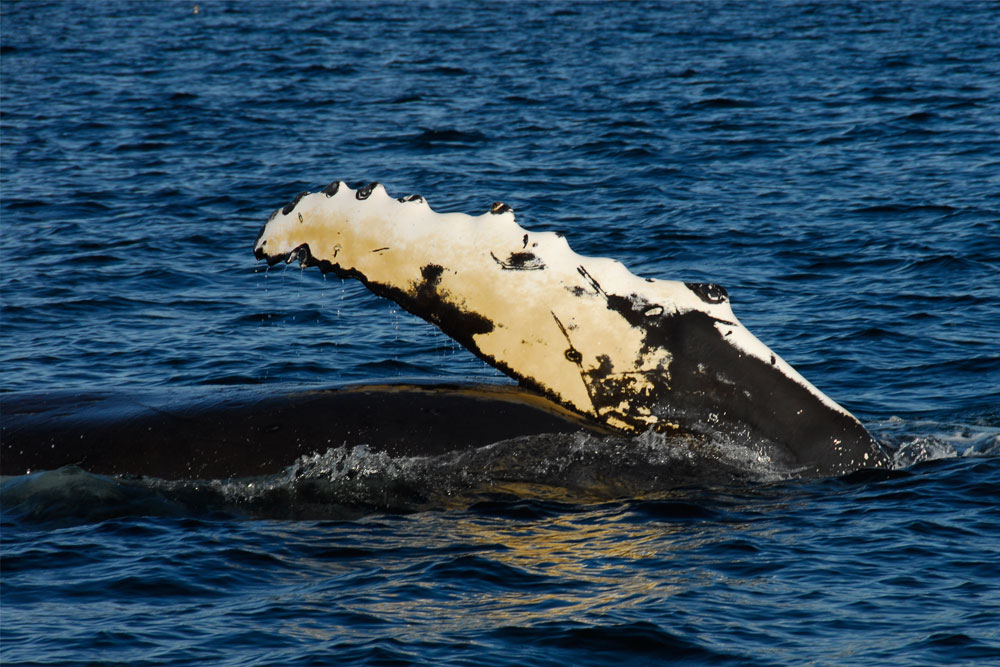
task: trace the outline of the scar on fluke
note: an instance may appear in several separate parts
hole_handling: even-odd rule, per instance
[[[555,314],[556,313],[552,313],[553,319],[565,338],[569,346],[564,353],[566,359],[578,365],[580,365],[583,359],[579,351],[573,346],[572,341],[566,329]]]
[[[711,304],[720,303],[728,300],[728,293],[722,286],[712,283],[684,283],[688,288],[706,302]]]
[[[304,197],[312,193],[308,191],[303,191],[294,197],[291,202],[290,202],[280,210],[283,215],[287,215],[293,211],[301,200]]]
[[[544,263],[534,254],[530,252],[512,252],[505,261],[498,258],[492,251],[490,254],[494,261],[505,270],[542,270],[546,268]]]
[[[605,297],[607,296],[601,286],[593,276],[581,265],[577,267],[577,272],[584,277],[594,290],[598,294]]]
[[[372,193],[379,184],[378,182],[373,182],[359,189],[356,193],[356,198],[359,200],[366,200]]]

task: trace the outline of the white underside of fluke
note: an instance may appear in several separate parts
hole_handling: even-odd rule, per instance
[[[616,428],[632,429],[656,426],[659,417],[634,398],[652,390],[648,378],[653,374],[670,383],[672,360],[670,349],[645,345],[644,330],[609,308],[608,294],[642,303],[649,318],[701,311],[715,320],[715,328],[742,354],[758,358],[804,388],[830,409],[850,414],[808,382],[738,322],[725,295],[712,304],[682,282],[650,279],[633,275],[617,260],[579,256],[559,234],[529,231],[519,226],[511,209],[500,204],[481,216],[434,212],[422,198],[393,199],[380,184],[354,191],[341,182],[317,193],[305,194],[270,218],[254,246],[259,257],[303,259],[302,245],[307,245],[309,258],[360,278],[371,287],[397,291],[416,299],[430,290],[441,303],[490,326],[481,327],[461,341],[499,368],[536,386],[561,403]],[[594,391],[587,378],[596,371],[615,378],[627,389],[610,402],[595,404]],[[416,313],[434,322],[434,314]]]

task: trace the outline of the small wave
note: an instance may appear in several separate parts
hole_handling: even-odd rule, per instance
[[[248,385],[254,385],[261,384],[263,380],[256,377],[244,375],[222,375],[218,376],[207,377],[198,381],[197,384],[208,386],[221,385],[225,386]]]
[[[914,112],[896,119],[899,120],[921,123],[935,120],[939,118],[936,114],[929,112]]]
[[[463,554],[455,557],[444,558],[428,566],[421,574],[435,582],[435,585],[446,585],[451,582],[485,590],[509,589],[514,590],[529,588],[540,593],[548,589],[555,591],[563,588],[565,584],[552,582],[548,576],[490,558],[477,555]]]
[[[631,512],[643,520],[648,521],[679,523],[693,522],[709,520],[718,520],[722,518],[722,514],[718,511],[702,504],[671,499],[661,499],[657,500],[646,500],[634,502],[630,508]]]
[[[237,317],[234,321],[241,324],[270,324],[274,325],[307,322],[319,322],[326,321],[329,317],[328,313],[315,309],[308,308],[299,310],[291,310],[283,312],[262,312],[250,313]]]
[[[873,426],[873,431],[878,439],[893,453],[893,469],[900,470],[925,462],[962,457],[990,457],[1000,455],[1000,426],[985,424],[965,424],[916,419],[906,419],[895,416]]]
[[[908,68],[914,66],[910,59],[904,56],[888,56],[890,57],[883,58],[881,63],[882,67],[891,69],[896,68]]]
[[[331,66],[319,63],[314,63],[304,68],[302,72],[308,74],[329,73],[344,76],[357,74],[359,70],[355,66],[348,64],[339,64]]]
[[[880,342],[898,344],[912,340],[913,336],[898,331],[885,329],[877,326],[874,326],[848,333],[841,338],[845,340],[882,341]]]
[[[526,106],[541,106],[545,104],[544,100],[519,94],[512,94],[504,97],[503,100],[508,103],[515,105]]]
[[[657,662],[669,656],[671,662],[683,661],[702,662],[716,664],[744,664],[744,658],[717,652],[696,642],[671,633],[650,622],[640,621],[631,623],[570,626],[564,624],[537,624],[531,627],[506,627],[495,630],[492,634],[500,640],[514,642],[521,645],[538,646],[550,660],[554,652],[587,657],[587,662],[600,655],[605,659],[611,659],[615,656],[628,656],[632,660],[640,659],[644,656]],[[575,660],[566,655],[566,662],[572,664]]]
[[[133,151],[144,152],[161,151],[170,147],[172,145],[164,142],[148,141],[142,142],[119,144],[112,149],[116,152],[129,152]]]
[[[642,497],[681,487],[749,484],[782,479],[783,474],[773,469],[769,460],[751,448],[721,440],[649,433],[633,438],[575,433],[520,437],[469,450],[428,457],[395,457],[366,445],[332,447],[321,453],[303,456],[279,474],[253,478],[171,481],[152,478],[96,476],[75,466],[8,479],[3,486],[3,507],[17,518],[30,521],[91,521],[126,515],[169,515],[210,512],[255,517],[282,518],[352,518],[374,512],[411,512],[439,508],[467,508],[500,495],[575,503],[598,502],[621,497]]]
[[[867,214],[890,215],[906,215],[924,213],[950,214],[958,210],[948,205],[924,204],[917,205],[905,204],[881,204],[850,209],[849,213],[865,215]]]
[[[460,67],[444,65],[440,65],[432,68],[431,73],[448,76],[461,76],[468,75],[469,71],[464,68]]]
[[[982,269],[992,275],[995,267],[972,260],[965,256],[958,256],[951,254],[939,254],[937,255],[929,255],[909,262],[898,270],[902,273],[914,273],[937,272],[945,276],[959,275],[959,272],[968,273]]]
[[[423,96],[416,94],[404,94],[395,97],[388,101],[391,104],[411,104],[416,102],[420,102],[424,100]]]
[[[722,97],[718,97],[695,101],[687,105],[689,109],[724,109],[751,108],[757,106],[756,102],[745,99]]]
[[[469,131],[464,131],[453,128],[438,129],[422,128],[420,132],[410,136],[406,139],[411,145],[417,148],[454,147],[477,144],[487,141],[488,137],[481,132],[475,130]]]
[[[76,466],[68,466],[56,470],[3,479],[0,483],[0,504],[7,522],[8,514],[22,521],[46,523],[91,523],[121,516],[180,516],[189,509],[183,504],[167,498],[154,488],[122,479],[91,474]]]
[[[35,199],[26,199],[12,198],[8,197],[4,203],[5,208],[16,210],[19,209],[27,209],[43,207],[50,205],[51,202]]]
[[[922,656],[928,656],[937,655],[939,660],[943,663],[956,663],[962,661],[974,661],[994,659],[1000,658],[1000,650],[994,645],[980,641],[960,632],[943,631],[932,634],[906,648]]]

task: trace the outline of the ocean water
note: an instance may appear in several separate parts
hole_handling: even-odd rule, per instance
[[[651,434],[627,443],[580,436],[499,443],[444,460],[394,459],[362,446],[330,448],[265,479],[172,481],[103,477],[74,466],[0,481],[0,663],[17,664],[421,664],[425,665],[708,664],[996,664],[1000,659],[1000,8],[989,2],[460,3],[206,2],[188,2],[3,2],[0,15],[0,399],[24,391],[303,389],[416,378],[501,383],[507,380],[434,329],[353,283],[292,267],[266,268],[252,257],[253,238],[273,208],[332,181],[381,182],[396,196],[419,192],[436,211],[483,212],[497,199],[511,205],[528,229],[560,231],[581,254],[616,257],[640,275],[724,284],[740,321],[821,389],[857,415],[894,454],[894,469],[820,480],[773,479],[744,461],[747,475],[692,475],[687,483],[656,485],[651,479],[685,457]]]

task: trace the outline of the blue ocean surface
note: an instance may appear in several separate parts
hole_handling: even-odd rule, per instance
[[[267,268],[252,257],[254,236],[273,209],[339,178],[355,186],[378,180],[396,197],[420,192],[435,210],[479,214],[503,200],[528,230],[562,232],[577,253],[618,258],[640,276],[724,284],[742,323],[826,393],[853,412],[894,456],[894,468],[827,479],[705,479],[672,488],[652,487],[642,473],[679,455],[650,433],[625,446],[585,437],[516,443],[445,462],[390,457],[363,447],[332,447],[267,478],[174,481],[97,475],[77,465],[0,480],[0,664],[132,664],[602,665],[606,664],[845,665],[999,664],[1000,656],[1000,7],[991,2],[397,2],[0,2],[0,402],[24,392],[290,390],[417,378],[502,384],[511,382],[428,324],[351,282],[292,266]]]

